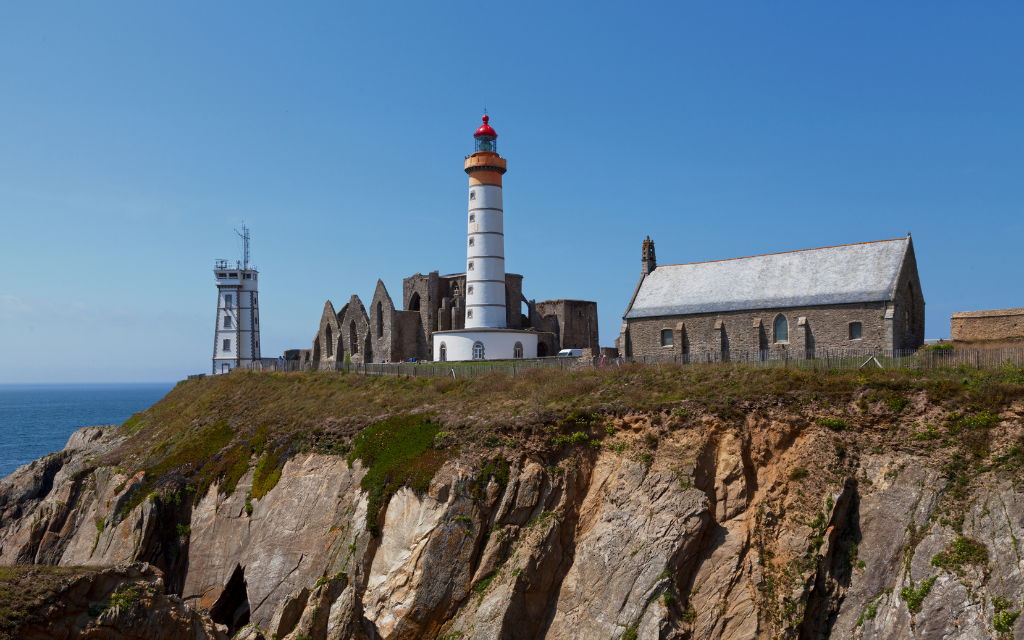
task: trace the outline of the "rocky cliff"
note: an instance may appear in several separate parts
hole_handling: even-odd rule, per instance
[[[159,594],[134,604],[134,623],[98,591],[93,605],[60,594],[41,604],[61,637],[159,637],[152,619],[174,620],[176,637],[515,639],[801,638],[1023,638],[1021,540],[1024,536],[1024,378],[1020,371],[834,374],[735,369],[690,370],[630,367],[611,372],[549,373],[471,381],[375,380],[342,375],[233,375],[181,384],[156,406],[118,427],[80,429],[64,450],[21,468],[0,484],[0,565],[117,566],[137,562],[134,580],[159,581]]]

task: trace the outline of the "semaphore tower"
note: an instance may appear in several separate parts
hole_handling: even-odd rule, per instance
[[[537,332],[508,329],[505,284],[505,261],[502,178],[507,169],[506,160],[499,156],[496,149],[497,132],[489,125],[489,116],[483,115],[483,123],[474,134],[474,152],[465,158],[464,168],[469,177],[469,188],[466,272],[466,308],[464,329],[433,332],[434,361],[528,358],[536,358],[538,339]]]
[[[232,264],[225,260],[216,260],[214,271],[218,297],[212,370],[213,374],[226,373],[236,368],[247,366],[251,361],[260,359],[260,347],[258,297],[258,270],[249,261],[249,230],[243,225],[240,235],[243,242],[243,259]]]

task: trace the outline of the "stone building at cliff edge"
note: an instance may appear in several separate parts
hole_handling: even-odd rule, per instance
[[[899,350],[919,348],[924,342],[925,306],[910,233],[903,238],[688,264],[657,265],[654,244],[648,236],[642,247],[642,274],[624,315],[617,346],[625,356],[694,355],[727,358],[730,353],[784,351],[796,358],[840,350]]]

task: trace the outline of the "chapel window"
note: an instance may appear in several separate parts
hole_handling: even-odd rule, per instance
[[[661,331],[661,342],[662,346],[673,346],[673,331],[670,329],[665,329]]]
[[[858,322],[853,322],[849,324],[849,339],[854,340],[861,339],[862,335],[862,323]]]
[[[447,361],[447,349],[446,344],[442,342],[439,348],[439,358],[441,362]]]
[[[776,318],[774,325],[775,341],[777,343],[788,343],[788,322],[785,316],[781,315]]]
[[[521,342],[516,342],[514,346],[513,355],[513,359],[519,359],[523,358],[523,346]]]
[[[484,358],[484,345],[480,342],[476,342],[473,347],[473,359],[480,360]]]

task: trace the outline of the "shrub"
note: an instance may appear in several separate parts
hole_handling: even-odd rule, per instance
[[[132,585],[121,585],[110,597],[110,607],[116,607],[122,612],[126,611],[136,602],[142,597],[142,591],[141,587]]]
[[[806,468],[799,467],[794,469],[790,472],[789,479],[792,481],[796,481],[801,480],[807,476],[809,472]]]
[[[821,418],[817,421],[821,425],[835,431],[842,431],[850,428],[850,425],[845,420],[838,418]]]
[[[986,565],[988,561],[988,551],[984,543],[960,535],[941,552],[932,557],[930,564],[950,572],[962,574],[964,565],[974,565],[979,566]]]
[[[913,586],[904,587],[900,593],[901,598],[907,603],[908,608],[911,613],[918,613],[921,611],[924,599],[928,594],[937,577],[934,576],[921,582],[919,587],[915,590]]]
[[[556,446],[560,446],[580,444],[585,444],[588,442],[589,438],[586,433],[580,431],[567,435],[561,435],[554,438],[552,443]]]

